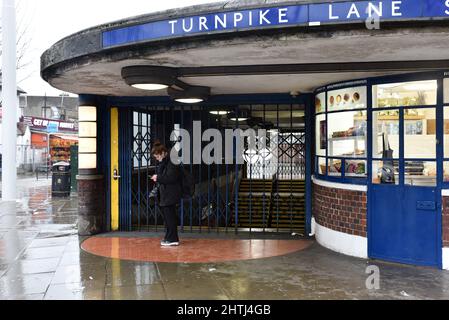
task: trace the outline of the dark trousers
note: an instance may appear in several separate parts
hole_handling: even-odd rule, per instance
[[[178,225],[177,221],[176,206],[169,206],[167,207],[161,207],[161,210],[163,215],[166,228],[166,232],[165,239],[166,240],[170,242],[179,242],[178,231],[177,227]]]

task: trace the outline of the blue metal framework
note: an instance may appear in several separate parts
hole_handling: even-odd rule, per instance
[[[437,253],[437,266],[442,267],[442,205],[441,190],[449,187],[449,181],[444,181],[443,176],[444,169],[443,162],[449,160],[449,158],[445,158],[444,151],[444,108],[449,106],[449,103],[444,104],[443,89],[443,82],[445,75],[443,71],[435,72],[417,73],[401,75],[372,78],[366,80],[367,92],[367,137],[366,150],[367,158],[359,158],[367,161],[367,178],[351,178],[345,177],[344,170],[344,161],[348,158],[337,157],[343,161],[342,166],[343,170],[342,177],[332,177],[327,174],[320,174],[319,169],[319,158],[326,158],[326,170],[328,167],[328,162],[330,158],[328,152],[328,132],[326,132],[326,157],[315,155],[315,176],[323,180],[332,182],[364,185],[368,185],[368,206],[367,211],[369,257],[385,259],[402,263],[409,263],[427,265],[435,265],[432,263],[422,263],[398,258],[373,256],[373,244],[371,240],[374,236],[372,223],[375,213],[373,209],[373,174],[373,161],[380,160],[393,160],[397,162],[399,166],[399,177],[398,187],[407,187],[405,180],[405,173],[406,163],[415,161],[424,162],[436,162],[437,166],[437,171],[436,184],[434,189],[437,195],[436,199],[437,225],[434,235],[438,244]],[[412,106],[408,107],[401,106],[389,108],[373,108],[373,101],[372,90],[375,85],[416,81],[423,81],[426,80],[436,80],[438,84],[437,105]],[[436,110],[436,137],[438,142],[436,148],[436,158],[432,159],[417,158],[405,158],[404,129],[405,109],[432,109]],[[400,144],[399,157],[395,159],[381,159],[374,157],[372,148],[373,142],[372,130],[373,122],[373,112],[399,109],[399,130]],[[327,115],[331,113],[326,112],[324,113],[315,114],[315,118],[321,114],[325,114],[326,124],[328,120]],[[315,95],[325,91],[327,87],[316,90]],[[342,86],[341,89],[355,87],[352,85]],[[348,160],[353,160],[358,158],[351,158]],[[326,106],[328,100],[326,95]],[[357,80],[350,82],[357,82]]]

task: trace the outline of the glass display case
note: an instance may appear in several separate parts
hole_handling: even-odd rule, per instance
[[[327,94],[327,100],[324,105],[322,102],[326,97],[326,93],[321,93],[316,96],[316,111],[322,112],[316,116],[316,155],[321,157],[317,161],[319,168],[319,172],[335,178],[366,178],[367,174],[367,86],[357,86],[328,91]],[[327,156],[327,162],[325,156]]]
[[[380,83],[384,78],[375,78],[372,85],[361,86],[362,80],[347,83],[348,87],[343,83],[327,86],[327,94],[321,89],[317,98],[321,102],[325,97],[326,103],[324,107],[322,103],[316,103],[316,110],[321,112],[316,118],[316,154],[319,158],[318,174],[332,178],[342,178],[344,182],[363,183],[359,178],[368,178],[368,163],[371,169],[372,184],[397,184],[401,182],[406,185],[421,186],[433,186],[437,184],[438,170],[437,151],[439,143],[437,138],[438,122],[437,118],[438,98],[438,80],[429,77],[427,80],[392,82],[395,77],[385,78],[385,83]],[[444,181],[449,182],[449,78],[443,80],[444,114]],[[373,93],[368,101],[368,89]],[[359,85],[351,87],[348,85],[357,82]]]
[[[398,107],[421,106],[437,105],[437,80],[430,80],[428,81],[420,81],[397,83],[390,83],[373,86],[373,108],[391,108]]]

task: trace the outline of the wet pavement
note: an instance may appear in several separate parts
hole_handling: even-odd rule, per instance
[[[449,272],[428,268],[415,267],[351,258],[334,253],[321,247],[315,243],[303,250],[280,256],[251,260],[199,263],[164,263],[129,261],[92,255],[79,248],[85,238],[78,237],[76,232],[77,212],[77,201],[76,194],[66,199],[51,199],[50,180],[37,182],[32,178],[18,181],[20,201],[13,203],[0,203],[0,299],[5,300],[73,300],[83,299],[92,300],[164,300],[168,299],[203,300],[242,300],[357,299],[449,299]],[[380,289],[367,289],[367,267],[374,265],[380,269]],[[116,234],[113,236],[146,238],[162,236],[157,234]],[[215,234],[204,235],[181,235],[181,238],[217,239]],[[238,237],[219,235],[224,238],[245,238],[244,234]]]

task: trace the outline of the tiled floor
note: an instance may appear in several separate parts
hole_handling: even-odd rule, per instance
[[[82,249],[88,252],[99,256],[134,261],[160,262],[183,263],[207,263],[231,261],[259,259],[285,255],[300,251],[309,247],[314,242],[307,240],[254,239],[250,240],[238,239],[205,239],[183,238],[179,247],[160,247],[160,237],[137,238],[129,237],[111,237],[93,237],[83,242]]]
[[[310,299],[449,299],[449,273],[444,271],[349,258],[327,250],[314,243],[309,246],[288,236],[282,238],[296,245],[280,255],[267,252],[264,257],[256,256],[251,259],[251,252],[241,260],[233,261],[185,263],[184,258],[175,263],[148,261],[130,261],[93,255],[81,249],[80,245],[87,238],[79,238],[76,232],[77,212],[77,196],[66,199],[51,199],[49,182],[41,181],[37,184],[32,179],[19,181],[18,189],[21,199],[18,203],[0,203],[0,299],[60,300],[67,299],[149,300],[180,299],[192,300],[203,299],[287,300]],[[202,242],[205,247],[191,247],[196,257],[210,253],[219,257],[228,257],[235,243],[244,243],[247,249],[251,249],[249,238],[242,236],[207,234],[181,234],[181,240],[192,244]],[[379,290],[366,289],[366,267],[373,264],[381,269],[381,286]],[[99,236],[109,242],[111,237],[128,238],[138,238],[142,248],[136,248],[138,254],[151,239],[161,238],[159,234],[140,234],[116,234]],[[182,245],[178,250],[178,256],[183,254]],[[214,246],[224,240],[222,248]],[[135,255],[131,247],[125,251]],[[269,240],[277,240],[270,235]],[[194,250],[203,250],[199,254]]]

